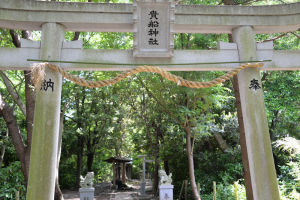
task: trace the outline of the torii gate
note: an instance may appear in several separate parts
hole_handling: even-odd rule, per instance
[[[103,62],[114,63],[118,62],[129,63],[175,63],[221,61],[237,61],[270,59],[273,61],[265,64],[263,70],[300,70],[300,51],[274,51],[272,43],[256,44],[254,38],[254,33],[271,33],[295,31],[300,28],[300,3],[271,6],[201,6],[177,5],[175,9],[175,19],[172,30],[176,33],[232,33],[234,43],[219,43],[219,50],[204,50],[174,51],[174,56],[170,58],[153,58],[134,58],[131,50],[82,50],[82,45],[80,41],[72,42],[64,42],[64,31],[126,32],[134,32],[133,19],[133,4],[78,3],[62,2],[48,2],[17,0],[0,0],[0,28],[35,30],[42,30],[42,42],[35,42],[23,40],[20,49],[0,48],[0,70],[21,70],[28,69],[32,63],[27,61],[28,58],[37,59]],[[241,141],[248,199],[263,200],[280,200],[269,135],[262,90],[249,91],[249,84],[252,79],[256,79],[261,84],[259,70],[253,68],[244,70],[238,74],[240,105],[238,109],[243,117],[240,123]],[[62,79],[60,74],[47,70],[46,80],[50,78],[54,84],[54,91],[37,92],[34,125],[27,198],[29,200],[54,200],[54,191],[56,158]],[[191,71],[230,70],[238,66],[235,64],[217,64],[203,65],[199,64],[186,67],[179,65],[163,67],[170,71]],[[78,64],[59,64],[67,70],[83,70],[120,71],[128,69],[133,66],[124,66],[120,67]]]

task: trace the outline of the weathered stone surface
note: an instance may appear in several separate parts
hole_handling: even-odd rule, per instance
[[[133,53],[134,57],[172,57],[174,48],[174,35],[173,28],[175,17],[174,11],[175,7],[174,1],[140,0],[135,0],[133,4],[133,16],[134,30],[133,34],[134,38],[133,45]]]
[[[35,41],[26,39],[20,38],[21,48],[35,48],[40,49],[41,47],[41,42],[39,41]]]
[[[158,58],[154,59],[144,58],[134,58],[131,50],[105,50],[83,49],[77,44],[73,47],[69,44],[64,44],[65,48],[62,49],[61,60],[68,61],[92,62],[123,63],[134,64],[138,63],[142,64],[169,63],[185,63],[208,62],[222,62],[239,61],[237,49],[231,49],[236,44],[230,44],[230,47],[220,50],[190,50],[186,51],[178,50],[174,50],[174,57],[170,58]],[[263,70],[300,70],[300,50],[283,50],[261,49],[257,48],[257,60],[271,60],[273,61],[264,63]],[[39,59],[40,50],[36,48],[0,48],[0,70],[5,70],[9,69],[14,70],[20,70],[29,69],[32,62],[27,61],[28,58],[35,59]],[[207,71],[211,70],[222,71],[228,71],[235,68],[240,64],[228,63],[226,64],[208,64],[190,65],[184,66],[180,65],[164,66],[160,66],[163,68],[170,71]],[[82,70],[121,71],[135,68],[136,66],[123,65],[121,66],[90,64],[60,63],[60,66],[70,70]]]
[[[62,24],[70,31],[86,31],[109,32],[133,32],[133,16],[132,18],[133,9],[132,4],[109,4],[61,2],[49,2],[8,0],[0,0],[0,27],[13,29],[40,30],[43,23],[48,22],[56,22]],[[233,28],[243,25],[248,25],[253,26],[255,33],[287,32],[297,30],[300,26],[300,3],[288,4],[268,6],[207,6],[199,5],[195,6],[187,5],[177,5],[175,12],[174,32],[213,33],[230,33]]]
[[[83,41],[81,40],[77,40],[75,41],[64,41],[62,45],[62,49],[82,49]]]
[[[164,170],[159,170],[159,174],[160,180],[159,184],[162,185],[171,185],[172,181],[172,174],[171,172],[168,176]]]
[[[240,100],[240,106],[239,108],[242,114],[242,118],[239,122],[240,126],[240,132],[244,135],[246,143],[245,145],[248,158],[249,168],[250,173],[251,183],[251,192],[247,191],[247,195],[252,194],[254,200],[278,200],[280,199],[272,151],[267,119],[265,110],[263,92],[260,77],[259,70],[254,68],[249,68],[241,71],[237,76]],[[238,47],[239,53],[239,57],[241,61],[246,60],[257,59],[256,50],[257,49],[252,28],[248,26],[244,26],[233,30],[233,38]],[[253,84],[260,84],[254,87]]]
[[[95,189],[93,188],[80,188],[79,190],[80,196],[80,200],[94,200],[94,193]]]
[[[173,200],[173,190],[174,186],[172,185],[160,185],[159,188],[159,200]]]
[[[86,176],[84,177],[80,176],[80,187],[83,188],[91,188],[93,187],[94,173],[95,172],[88,172]]]
[[[103,182],[101,183],[95,184],[95,194],[97,195],[111,189],[112,185],[113,187],[112,183],[108,182]]]
[[[45,69],[45,80],[53,82],[52,88],[47,87],[37,91],[35,107],[34,124],[33,135],[30,159],[29,180],[28,179],[27,198],[29,200],[54,200],[54,194],[57,157],[60,111],[61,92],[62,80],[61,75],[49,69]],[[62,25],[51,23],[47,23],[43,25],[41,56],[42,59],[59,59],[60,57],[62,42],[64,39],[64,29]]]

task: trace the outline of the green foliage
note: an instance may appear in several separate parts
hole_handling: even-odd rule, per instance
[[[131,33],[125,33],[105,32],[80,32],[79,40],[83,40],[83,48],[88,49],[131,49],[133,44],[133,34]],[[66,40],[73,40],[75,33],[73,32],[66,32],[65,37]]]
[[[220,0],[180,0],[180,4],[195,5],[195,4],[204,5],[217,5],[222,1]]]
[[[291,50],[295,50],[300,49],[300,42],[299,38],[300,34],[300,31],[294,31],[296,32],[288,33],[283,33],[265,34],[257,34],[255,37],[257,41],[257,42],[261,42],[268,41],[274,39],[273,41],[275,50],[287,50],[287,49]],[[279,39],[276,39],[277,38]]]
[[[76,160],[75,156],[72,156],[67,159],[63,159],[64,157],[61,159],[59,169],[59,180],[60,186],[61,188],[76,189],[75,187],[76,185]],[[68,142],[64,142],[65,145]],[[67,148],[63,148],[64,150]],[[63,153],[62,155],[64,155]]]
[[[180,87],[154,74],[141,73],[112,86],[98,89],[90,89],[77,86],[64,80],[62,95],[62,107],[67,104],[67,110],[65,114],[62,153],[60,165],[60,187],[75,189],[78,146],[79,138],[83,138],[83,147],[82,176],[88,171],[87,163],[89,154],[94,154],[94,161],[91,168],[95,173],[96,182],[108,181],[112,179],[111,165],[102,160],[112,156],[125,156],[133,158],[133,177],[138,179],[141,168],[141,160],[137,155],[148,155],[149,159],[158,159],[160,169],[168,163],[175,187],[175,196],[179,194],[182,181],[189,179],[185,135],[183,125],[187,118],[192,127],[192,139],[194,143],[194,155],[196,182],[200,182],[201,190],[201,197],[205,200],[212,199],[212,182],[217,181],[217,199],[223,200],[234,199],[234,182],[239,181],[237,185],[239,199],[246,199],[245,189],[242,177],[242,166],[239,139],[239,134],[233,89],[230,80],[219,86],[208,89],[193,89]],[[279,184],[282,199],[296,199],[297,191],[299,194],[299,153],[293,142],[287,138],[299,139],[300,128],[299,124],[300,74],[294,71],[280,72],[269,72],[262,72],[262,78],[267,114],[273,144],[273,149]],[[17,158],[10,139],[4,139],[6,127],[2,118],[0,118],[0,145],[7,144],[3,166],[0,170],[0,196],[9,199],[13,199],[15,190],[20,190],[23,200],[25,195],[25,188]],[[81,32],[79,39],[83,40],[84,49],[132,49],[132,33],[109,33]],[[228,34],[201,34],[181,33],[175,35],[175,49],[216,49],[218,40],[228,42]],[[295,50],[300,49],[299,31],[288,33],[279,38],[274,40],[274,48],[278,50]],[[172,72],[189,80],[206,81],[222,75],[224,72]],[[21,132],[25,133],[25,118],[17,107],[8,93],[2,81],[0,81],[0,91],[9,105],[13,106],[20,126]],[[6,71],[21,99],[25,102],[24,80],[22,72]],[[92,80],[102,80],[109,79],[115,76],[116,72],[71,72],[74,74]],[[14,47],[8,30],[0,28],[0,47]],[[212,5],[222,4],[221,0],[184,0],[179,3],[191,5],[195,4]],[[273,39],[282,35],[282,33],[274,34],[258,34],[254,37],[259,42]],[[243,1],[235,0],[235,4],[255,3],[257,5],[282,3],[282,0],[268,1]],[[223,151],[215,137],[216,133],[220,134],[229,148]],[[65,39],[71,41],[74,37],[74,32],[66,32]],[[40,40],[41,32],[33,32],[34,40]],[[155,164],[148,164],[147,170],[153,172]],[[127,0],[111,0],[110,3],[123,2],[132,2]],[[107,0],[93,0],[92,2],[103,3]],[[87,2],[87,0],[70,0],[76,2]],[[193,197],[189,186],[189,198]],[[21,136],[26,140],[26,134]]]
[[[292,161],[287,163],[287,164],[280,167],[281,174],[279,177],[279,187],[281,195],[283,198],[284,199],[298,200],[300,191],[300,184],[299,186],[300,180],[300,157],[298,153],[298,158],[294,162]]]
[[[179,34],[175,34],[174,38],[175,40],[175,44],[174,48],[177,49],[204,49],[216,49],[217,47],[217,42],[220,41],[228,42],[228,38],[227,34],[195,34],[185,33],[181,33]]]
[[[298,140],[292,137],[286,137],[282,139],[276,141],[274,146],[278,149],[277,150],[286,152],[290,155],[289,158],[291,159],[296,158],[298,157],[296,156],[300,154],[300,140]]]
[[[267,114],[269,121],[269,125],[272,139],[288,136],[292,136],[300,139],[298,134],[300,129],[299,120],[300,113],[299,109],[300,103],[300,76],[299,72],[283,71],[281,72],[264,72],[263,77],[263,82],[265,101],[267,110]]]
[[[10,47],[10,48],[14,47],[14,46],[12,42],[11,35],[10,37],[9,30],[7,29],[0,29],[0,47]]]
[[[220,200],[235,200],[235,188],[234,184],[226,185],[228,184],[218,184],[217,187],[217,199]],[[246,200],[246,194],[244,185],[242,184],[237,183],[237,187],[238,191],[237,194],[238,200]]]
[[[297,200],[300,189],[299,180],[300,182],[300,152],[299,154],[300,148],[300,141],[290,137],[288,137],[278,140],[274,143],[275,149],[274,154],[277,160],[279,170],[278,177],[279,187],[281,196],[285,199]]]
[[[261,5],[275,5],[280,4],[295,3],[300,1],[298,0],[269,0],[267,1],[263,0],[260,0],[256,1],[252,1],[252,5],[256,5],[254,6]]]
[[[4,197],[4,200],[11,200],[15,199],[15,195],[16,191],[20,191],[20,199],[25,200],[26,192],[25,184],[23,175],[21,172],[20,161],[16,161],[12,163],[7,167],[5,168],[0,168],[0,199]]]

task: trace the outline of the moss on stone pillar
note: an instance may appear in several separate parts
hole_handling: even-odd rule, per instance
[[[50,69],[46,69],[46,73],[45,78],[40,90],[35,91],[37,92],[35,107],[34,126],[30,160],[30,164],[28,185],[27,192],[27,200],[54,200],[55,180],[55,173],[57,158],[60,113],[61,95],[62,78],[60,74],[52,71]],[[47,23],[42,26],[41,59],[60,59],[61,48],[64,37],[64,30],[63,26],[55,23]]]
[[[266,114],[259,70],[255,68],[249,68],[241,71],[237,76],[239,91],[241,112],[242,116],[242,121],[240,126],[244,129],[240,131],[245,133],[245,139],[251,180],[252,194],[254,200],[278,200],[280,199],[276,174],[273,158]],[[256,45],[252,28],[249,26],[243,26],[233,30],[233,41],[237,44],[240,60],[253,60],[257,59],[256,52]]]

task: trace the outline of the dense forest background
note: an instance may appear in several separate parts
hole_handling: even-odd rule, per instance
[[[59,187],[55,189],[78,189],[80,176],[92,170],[95,174],[95,182],[111,181],[112,177],[111,165],[103,161],[112,156],[128,157],[133,159],[133,177],[138,179],[143,162],[137,155],[146,155],[155,162],[147,165],[147,170],[157,181],[157,170],[161,168],[173,174],[174,194],[176,198],[184,180],[189,180],[188,163],[186,144],[186,127],[190,129],[193,152],[196,182],[200,184],[200,194],[202,199],[212,199],[212,182],[217,181],[217,199],[224,200],[234,199],[234,187],[238,188],[239,199],[246,199],[240,148],[238,122],[232,80],[208,89],[194,89],[177,86],[155,74],[141,73],[112,86],[94,89],[85,88],[63,80],[61,107],[61,123],[62,143],[59,168]],[[33,121],[34,94],[29,71],[0,71],[0,199],[14,199],[15,191],[20,191],[21,199],[25,199]],[[300,189],[300,71],[261,71],[262,83],[277,176],[282,199],[298,200]],[[133,40],[132,33],[66,32],[65,40],[83,40],[84,49],[131,49]],[[175,49],[216,49],[218,41],[230,42],[230,36],[226,34],[199,34],[181,33],[175,35]],[[290,33],[259,34],[255,36],[257,42],[273,41],[275,50],[300,50],[300,31]],[[0,47],[20,48],[20,38],[40,40],[41,32],[34,32],[0,29]],[[178,4],[235,5],[257,5],[291,3],[298,1],[286,0],[181,0]],[[189,80],[207,81],[224,74],[224,72],[171,72]],[[120,72],[81,72],[70,73],[92,80],[102,80],[114,77]],[[82,2],[129,3],[124,0],[77,0]],[[194,197],[189,186],[189,200]]]

